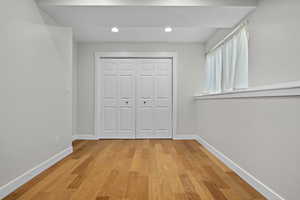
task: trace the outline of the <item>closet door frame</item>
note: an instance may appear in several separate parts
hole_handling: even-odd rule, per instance
[[[102,131],[103,129],[101,120],[102,120],[102,89],[102,69],[101,60],[110,58],[135,59],[142,59],[140,58],[149,59],[157,59],[155,58],[164,59],[172,59],[172,139],[176,138],[177,120],[177,62],[177,52],[96,52],[95,55],[95,88],[95,102],[94,119],[95,139],[99,139],[103,138],[102,135]]]

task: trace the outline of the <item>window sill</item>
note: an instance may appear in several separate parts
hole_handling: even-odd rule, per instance
[[[285,97],[296,96],[300,96],[300,81],[297,81],[293,82],[289,82],[278,84],[269,85],[258,87],[250,88],[248,89],[229,92],[218,93],[212,94],[204,94],[196,95],[194,96],[195,100],[200,100],[219,99],[223,99],[244,98],[251,98],[272,97]]]

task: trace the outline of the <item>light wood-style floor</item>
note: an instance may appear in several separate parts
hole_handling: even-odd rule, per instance
[[[97,141],[74,141],[74,153],[41,174],[3,200],[123,200],[238,200],[265,200],[265,198],[257,192],[232,171],[219,161],[202,146],[195,141],[153,140],[101,140]]]

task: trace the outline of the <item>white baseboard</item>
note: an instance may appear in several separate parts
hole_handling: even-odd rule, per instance
[[[113,135],[106,135],[108,136],[103,135],[99,137],[98,137],[94,135],[73,135],[72,137],[72,141],[77,140],[91,140],[108,139],[136,139],[136,138],[133,138],[131,136],[127,136]],[[183,140],[196,139],[193,134],[193,138],[191,135],[178,135],[173,138],[175,140]],[[161,137],[157,137],[158,139],[163,138]],[[141,138],[137,138],[137,139],[142,139]],[[154,139],[156,138],[151,138]]]
[[[190,137],[192,138],[190,139],[195,139],[206,148],[219,159],[224,163],[244,180],[254,188],[268,199],[271,200],[284,200],[284,198],[283,198],[270,188],[264,184],[252,175],[242,168],[237,164],[226,156],[211,145],[202,138],[199,136],[195,135]]]
[[[73,135],[72,138],[73,142],[75,140],[98,140],[99,138],[97,136],[93,135]]]
[[[180,135],[176,135],[172,138],[175,140],[196,140],[196,138],[197,140],[196,135],[186,134],[178,134]]]
[[[0,199],[1,199],[8,195],[12,192],[14,191],[25,183],[29,181],[36,176],[53,165],[67,156],[73,152],[73,147],[71,146],[66,149],[55,155],[49,159],[43,162],[37,166],[11,181],[5,185],[0,187]]]

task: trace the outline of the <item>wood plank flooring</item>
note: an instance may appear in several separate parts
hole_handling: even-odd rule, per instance
[[[3,200],[265,200],[265,198],[245,182],[236,174],[228,168],[202,146],[195,141],[157,140],[101,140],[97,141],[75,141],[73,153],[20,188],[8,196]]]

